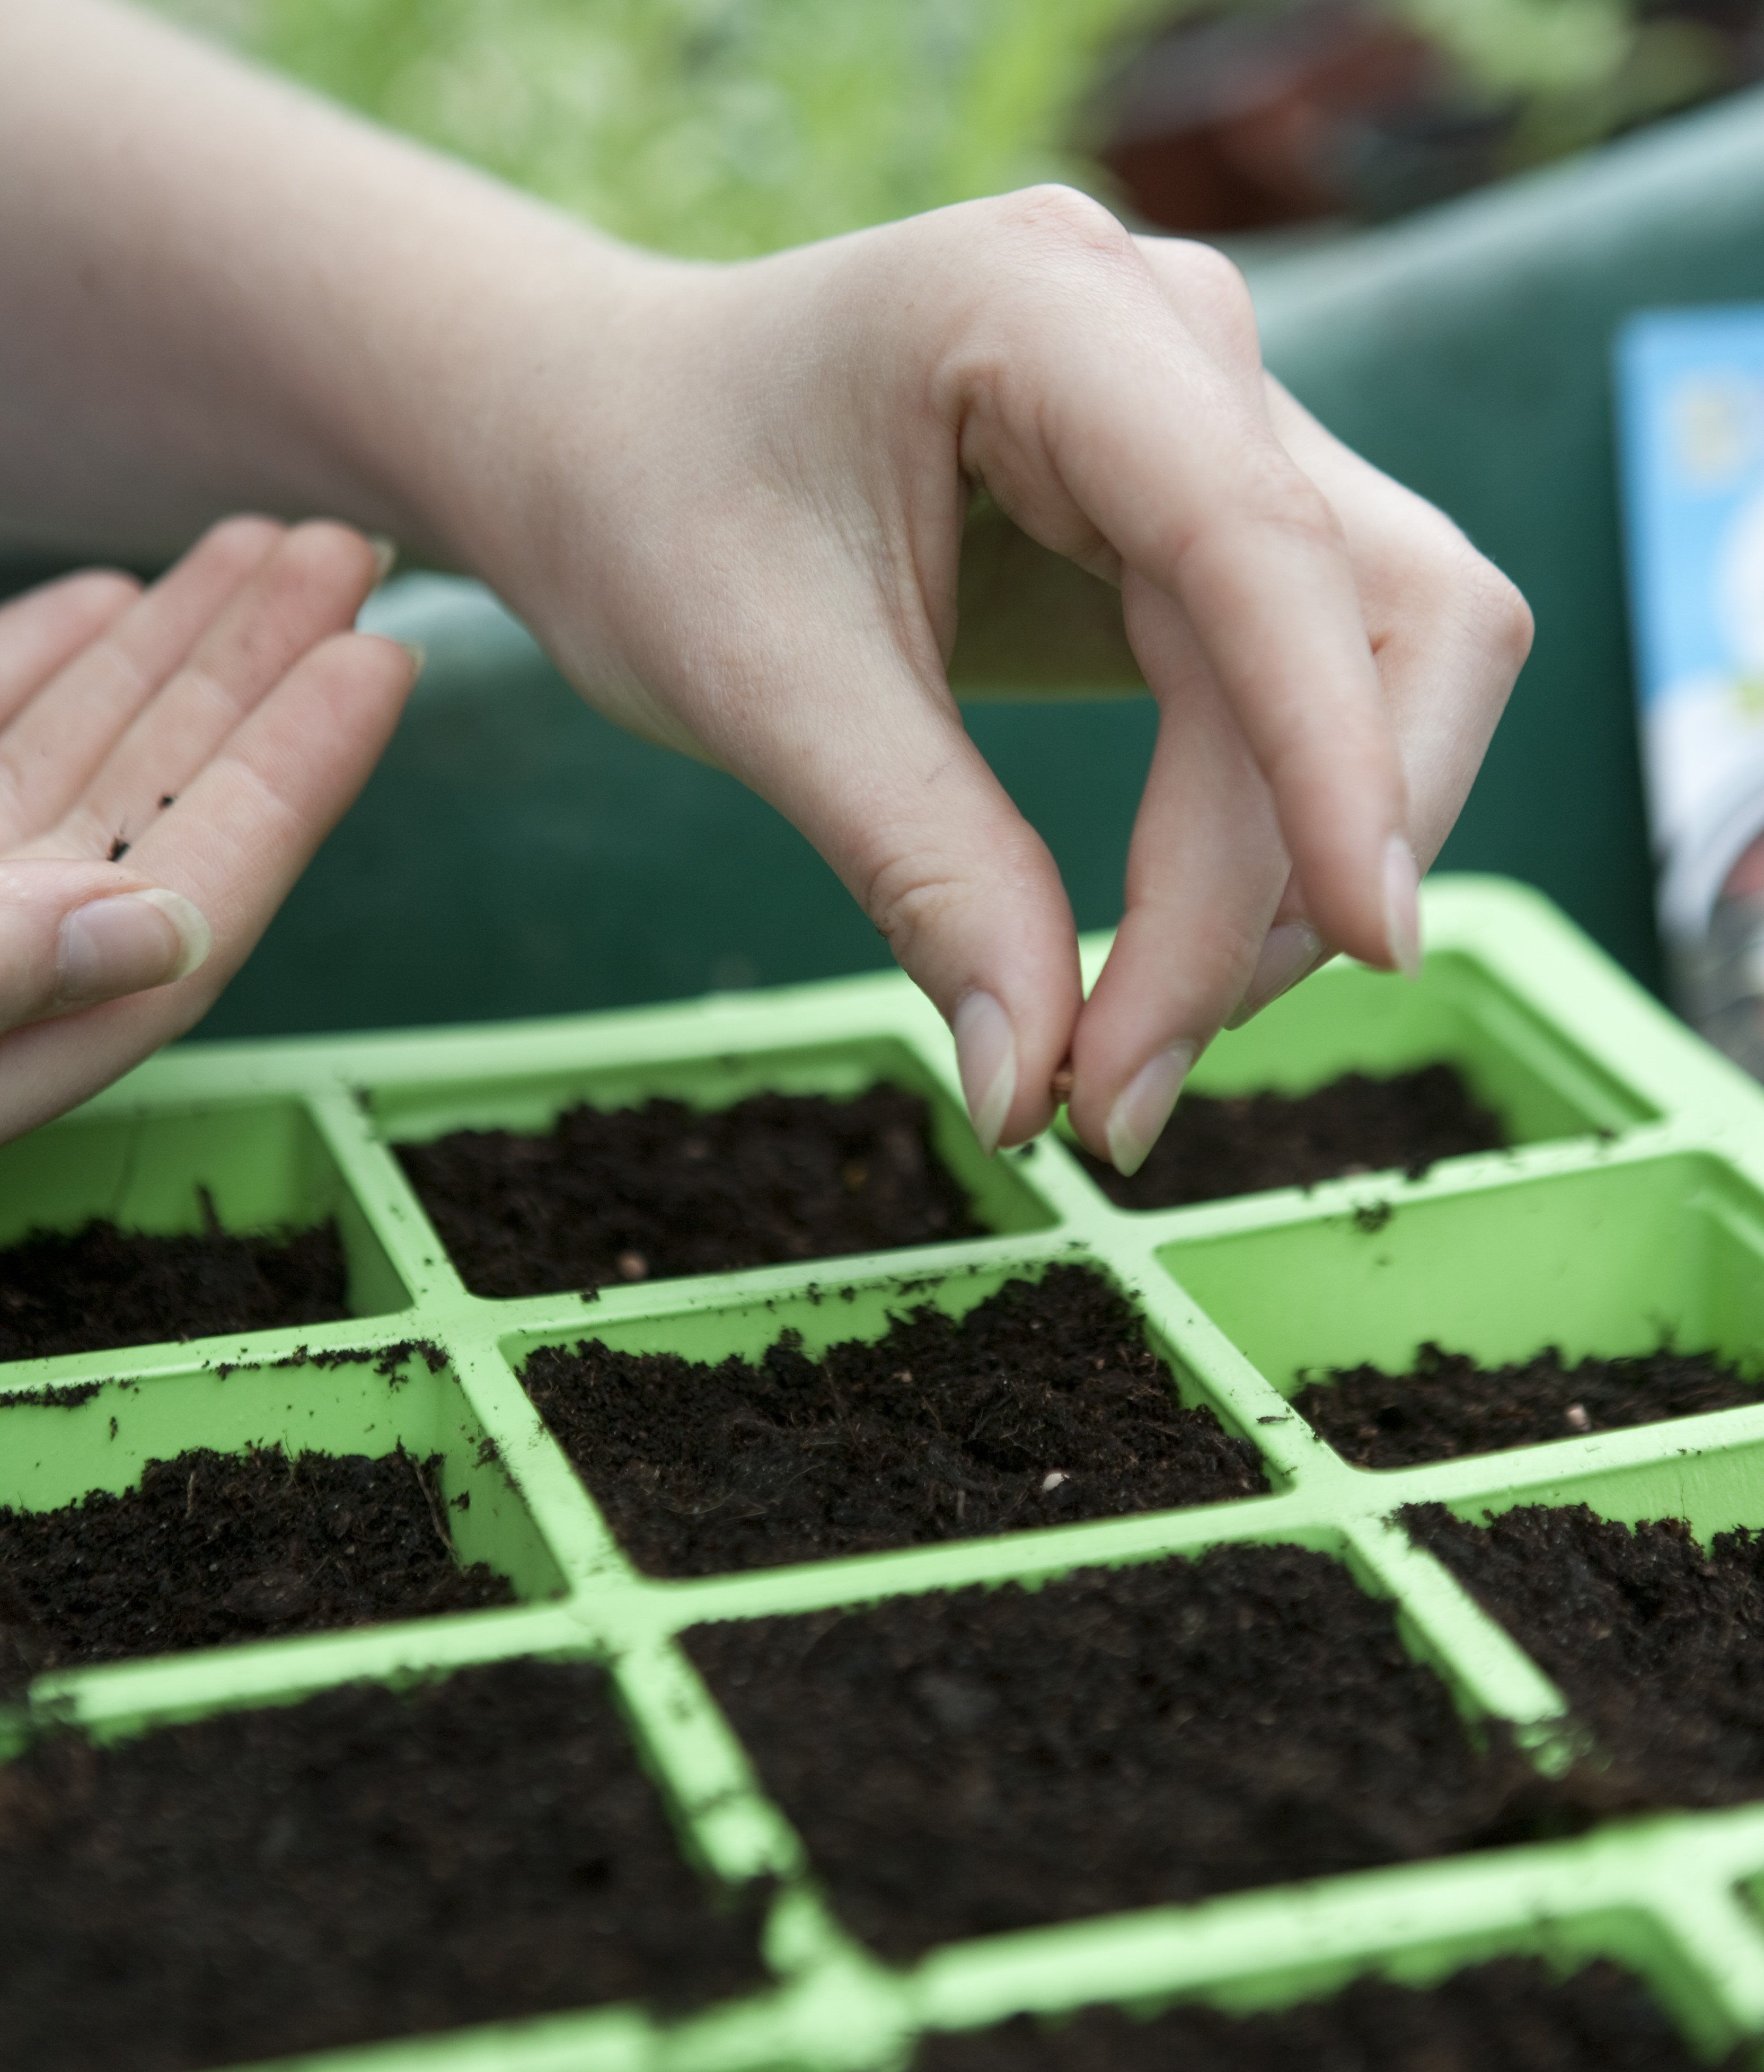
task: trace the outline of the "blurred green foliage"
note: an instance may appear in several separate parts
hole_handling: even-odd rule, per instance
[[[164,10],[221,36],[380,120],[475,162],[638,243],[693,257],[742,257],[1048,178],[1093,184],[1097,175],[1069,145],[1076,111],[1107,52],[1140,23],[1169,14],[1151,0],[161,0]]]
[[[1108,191],[1077,142],[1099,74],[1140,36],[1186,12],[1278,5],[1278,0],[155,0],[161,10],[224,39],[389,125],[475,162],[635,242],[688,256],[742,257],[1049,178]],[[1384,0],[1451,56],[1470,91],[1511,113],[1507,168],[1539,163],[1721,89],[1725,61],[1714,33],[1688,19],[1639,19],[1635,0]]]

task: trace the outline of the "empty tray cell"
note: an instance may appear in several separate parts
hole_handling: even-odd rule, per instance
[[[1754,1441],[1687,1458],[1674,1447],[1653,1462],[1439,1503],[1408,1506],[1400,1515],[1412,1537],[1442,1561],[1560,1687],[1610,1767],[1590,1772],[1590,1789],[1616,1808],[1667,1805],[1713,1806],[1764,1798],[1764,1677],[1758,1638],[1764,1626],[1764,1502],[1758,1494],[1764,1443]]]
[[[1614,1133],[1652,1116],[1649,1106],[1553,1029],[1471,957],[1449,952],[1430,956],[1419,986],[1354,967],[1331,968],[1282,998],[1240,1031],[1223,1035],[1202,1055],[1164,1136],[1138,1174],[1126,1179],[1080,1151],[1081,1161],[1118,1206],[1145,1211],[1375,1170],[1421,1172],[1442,1158],[1598,1131]]]
[[[143,1380],[0,1396],[0,1675],[14,1684],[33,1674],[109,1660],[551,1596],[561,1586],[559,1572],[444,1360],[428,1348],[400,1347],[228,1371],[192,1370]]]
[[[1729,1167],[1703,1154],[1683,1154],[1400,1201],[1163,1247],[1158,1256],[1212,1319],[1282,1392],[1317,1404],[1320,1427],[1349,1457],[1380,1467],[1485,1452],[1544,1438],[1573,1439],[1601,1428],[1747,1401],[1764,1353],[1764,1203]],[[1664,1349],[1675,1355],[1708,1355],[1724,1373],[1647,1391],[1643,1410],[1619,1406],[1626,1374],[1639,1392],[1647,1378],[1641,1368],[1614,1367],[1594,1392],[1572,1375],[1581,1360],[1639,1361]],[[1517,1392],[1491,1379],[1483,1392],[1458,1387],[1439,1355],[1466,1355],[1483,1369],[1532,1363],[1546,1352],[1563,1372],[1560,1422],[1550,1429],[1548,1387]],[[1351,1375],[1352,1411],[1336,1416],[1326,1392],[1343,1375]]]
[[[1034,1281],[968,1276],[930,1290],[888,1284],[857,1297],[697,1312],[620,1329],[602,1338],[537,1346],[523,1363],[523,1383],[630,1556],[648,1573],[674,1577],[711,1574],[1255,1495],[1267,1489],[1256,1447],[1226,1430],[1190,1378],[1184,1387],[1148,1342],[1142,1320],[1112,1283],[1092,1268],[1060,1264]]]
[[[0,1147],[0,1360],[34,1358],[379,1314],[405,1308],[411,1299],[303,1106],[290,1100],[118,1119],[75,1116]]]
[[[939,1942],[1437,1855],[1503,1832],[1511,1793],[1540,1787],[1498,1733],[1478,1750],[1441,1677],[1404,1652],[1392,1605],[1365,1595],[1330,1555],[1283,1544],[1217,1548],[1199,1559],[1076,1572],[1034,1590],[1014,1585],[896,1598],[874,1607],[697,1626],[684,1642],[745,1743],[762,1782],[802,1836],[812,1866],[848,1926],[891,1959],[909,1959]]]
[[[633,1752],[601,1671],[589,1663],[511,1660],[403,1691],[353,1683],[289,1706],[218,1714],[95,1749],[70,1734],[45,1737],[6,1771],[9,1805],[29,1804],[31,1817],[0,1825],[0,2017],[10,2062],[42,2072],[185,2072],[609,2002],[690,2006],[762,1984],[757,1898],[714,1892],[686,1864],[661,1803]],[[477,2062],[503,2062],[492,2039]]]
[[[631,1071],[381,1092],[372,1110],[466,1285],[478,1294],[502,1298],[804,1260],[1046,1227],[1051,1217],[1014,1168],[983,1157],[958,1104],[904,1045],[881,1041],[821,1050],[697,1059]]]
[[[1363,1976],[1334,1996],[1244,2015],[1190,2003],[1149,2016],[1116,2008],[1093,2008],[1052,2022],[1022,2016],[985,2031],[925,2037],[912,2062],[911,2072],[1313,2072],[1337,2066],[1366,2072],[1702,2072],[1708,2064],[1635,1975],[1607,1960],[1595,1960],[1564,1978],[1540,1959],[1507,1957],[1469,1967],[1425,1988]]]

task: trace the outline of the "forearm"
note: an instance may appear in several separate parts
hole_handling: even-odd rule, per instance
[[[475,561],[473,506],[502,485],[510,418],[550,340],[574,335],[583,361],[614,354],[625,306],[663,267],[545,208],[103,0],[5,0],[0,30],[0,541],[149,557],[169,553],[220,512],[246,505],[290,516],[322,511],[385,531],[440,558]],[[575,323],[558,326],[547,305],[568,299]]]

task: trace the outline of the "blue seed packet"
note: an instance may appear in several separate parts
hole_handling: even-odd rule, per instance
[[[1751,972],[1764,894],[1764,304],[1641,312],[1622,326],[1616,345],[1618,416],[1631,616],[1643,759],[1659,877],[1659,919],[1683,1005],[1699,1022],[1740,993],[1764,994],[1764,966]],[[1726,947],[1713,960],[1732,968],[1715,976],[1709,945],[1735,900],[1750,917],[1737,928],[1729,915]]]

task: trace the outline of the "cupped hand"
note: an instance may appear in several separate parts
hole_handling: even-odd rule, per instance
[[[295,527],[251,516],[221,523],[151,589],[108,571],[77,574],[0,607],[0,1140],[15,1135],[80,1100],[195,1022],[244,959],[315,849],[359,790],[393,728],[414,674],[410,655],[394,643],[347,631],[378,571],[376,552],[360,534],[330,523]]]
[[[648,266],[587,347],[564,285],[536,322],[514,412],[493,427],[500,450],[546,454],[537,475],[501,467],[456,535],[597,704],[634,729],[726,767],[783,810],[819,848],[951,1024],[975,1125],[988,1146],[1025,1139],[1051,1119],[1055,1073],[1071,1059],[1071,1119],[1085,1143],[1130,1172],[1156,1139],[1193,1058],[1218,1030],[1336,948],[1387,969],[1417,964],[1417,880],[1454,820],[1529,642],[1529,617],[1518,595],[1443,517],[1343,450],[1264,376],[1248,295],[1233,267],[1204,246],[1132,237],[1099,205],[1055,188],[972,204],[730,269]],[[1070,909],[1052,860],[969,741],[948,684],[964,515],[979,487],[1032,539],[1119,586],[1127,636],[1161,710],[1157,746],[1133,841],[1124,919],[1105,972],[1083,1003]]]

